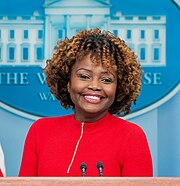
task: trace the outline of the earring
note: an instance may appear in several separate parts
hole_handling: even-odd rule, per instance
[[[70,93],[69,86],[67,86],[68,93]]]

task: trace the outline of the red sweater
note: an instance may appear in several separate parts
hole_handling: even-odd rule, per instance
[[[75,120],[74,115],[52,118],[46,118],[36,121],[31,127],[28,133],[25,143],[22,161],[19,176],[81,176],[80,164],[84,161],[87,165],[86,176],[100,176],[96,167],[97,162],[101,161],[104,165],[103,172],[103,176],[152,176],[152,161],[146,137],[141,128],[136,125],[111,115],[108,113],[104,118],[92,123],[82,123]]]

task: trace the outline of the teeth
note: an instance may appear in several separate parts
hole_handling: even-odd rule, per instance
[[[87,98],[91,99],[100,100],[100,98],[95,96],[84,96]]]

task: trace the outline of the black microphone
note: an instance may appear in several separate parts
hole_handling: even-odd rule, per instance
[[[103,176],[103,163],[102,162],[98,162],[97,165],[97,167],[99,171],[99,176]]]
[[[87,166],[86,163],[82,162],[84,163],[81,163],[80,168],[82,172],[82,176],[84,177],[86,173]]]

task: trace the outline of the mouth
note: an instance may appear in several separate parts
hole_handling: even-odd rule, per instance
[[[104,97],[100,95],[83,95],[84,98],[86,102],[93,103],[100,103]]]

